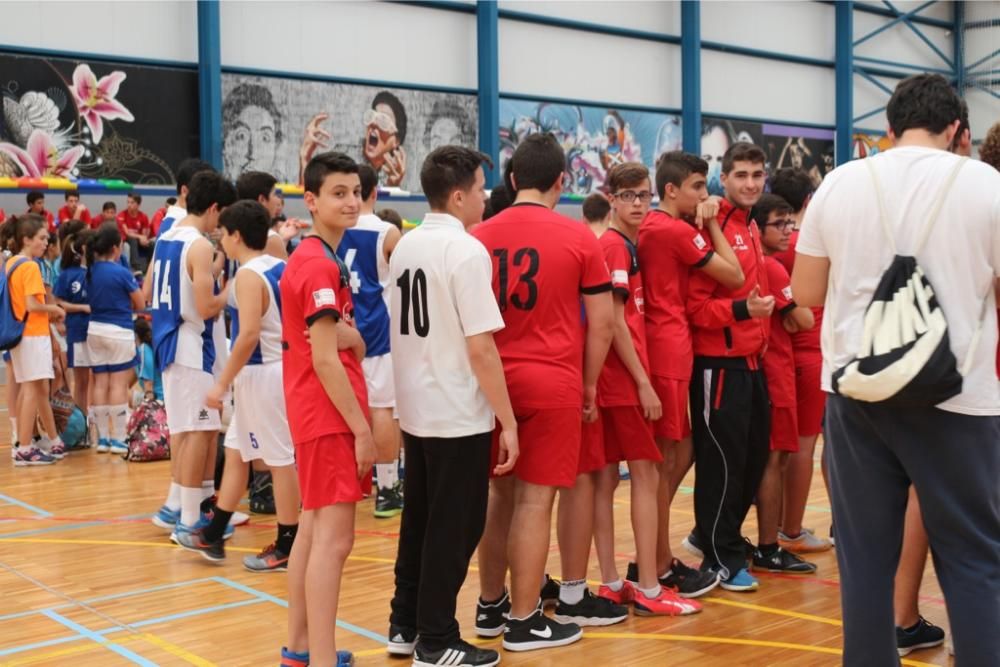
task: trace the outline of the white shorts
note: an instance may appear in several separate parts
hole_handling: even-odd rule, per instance
[[[33,336],[23,337],[18,345],[11,350],[11,360],[15,382],[20,383],[44,379],[54,379],[53,354],[50,336]]]
[[[205,404],[204,398],[216,382],[212,375],[201,370],[172,363],[162,374],[165,407],[168,427],[171,434],[178,434],[199,431],[218,431],[221,427],[221,418],[218,410],[208,408]]]
[[[68,368],[86,368],[91,366],[89,350],[86,340],[82,342],[76,342],[68,345],[67,352]]]
[[[138,365],[138,360],[134,338],[127,340],[117,337],[111,337],[89,333],[86,344],[89,358],[89,366],[94,373],[111,373],[130,369]]]
[[[367,387],[369,408],[395,408],[395,396],[394,389],[393,368],[391,352],[373,357],[367,357],[361,361]]]
[[[295,465],[294,449],[288,424],[283,392],[268,390],[282,388],[282,362],[265,364],[244,366],[235,379],[233,392],[234,406],[233,418],[225,437],[225,447],[240,450],[242,461],[262,460],[269,466],[275,467]]]

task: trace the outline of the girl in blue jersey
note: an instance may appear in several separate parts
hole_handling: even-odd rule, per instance
[[[87,345],[87,331],[90,313],[86,285],[86,269],[83,264],[86,244],[93,235],[89,230],[82,230],[77,233],[64,238],[60,272],[53,291],[57,304],[67,313],[65,322],[68,366],[72,373],[74,402],[86,412],[90,420],[95,420],[93,413],[89,409],[90,363]]]
[[[128,394],[132,370],[137,364],[136,347],[133,329],[132,312],[145,306],[142,293],[133,276],[119,261],[121,254],[121,236],[114,222],[101,225],[86,246],[87,274],[87,289],[91,311],[87,334],[87,345],[93,374],[92,403],[99,434],[98,452],[127,453],[125,441],[128,416]]]
[[[141,389],[146,398],[151,396],[160,402],[164,401],[162,378],[161,372],[156,363],[153,347],[152,329],[148,320],[140,317],[134,322],[134,329],[139,352],[140,364],[138,375],[138,381]]]

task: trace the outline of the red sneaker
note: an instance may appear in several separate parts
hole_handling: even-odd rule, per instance
[[[700,612],[702,608],[701,604],[693,600],[681,598],[672,588],[661,587],[660,595],[652,599],[648,598],[640,591],[636,590],[633,603],[636,615],[647,616],[658,615],[673,616],[688,615]]]
[[[608,586],[603,584],[598,588],[597,596],[607,599],[616,604],[622,605],[626,605],[632,602],[635,598],[637,593],[632,583],[626,580],[623,584],[622,588],[617,592],[613,590]]]

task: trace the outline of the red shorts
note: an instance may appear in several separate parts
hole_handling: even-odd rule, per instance
[[[349,433],[324,435],[316,439],[295,445],[296,463],[303,510],[312,510],[340,503],[355,503],[362,500],[362,487],[358,477],[354,446],[354,435]]]
[[[690,381],[680,380],[654,375],[650,379],[654,389],[662,405],[662,417],[653,424],[655,437],[668,439],[674,441],[679,441],[691,435],[691,428],[689,412],[689,389]]]
[[[818,358],[816,361],[796,366],[796,389],[798,432],[800,437],[805,437],[819,435],[822,431],[823,420],[825,409],[826,395],[821,387],[822,361]]]
[[[771,405],[771,420],[770,451],[797,452],[799,448],[798,438],[797,412],[795,407],[781,407]]]
[[[594,422],[582,424],[581,446],[578,467],[578,474],[585,474],[597,471],[604,467],[607,463],[605,455],[605,441],[603,411],[598,410],[599,418]]]
[[[537,409],[529,408],[522,411],[514,410],[517,422],[520,453],[512,474],[522,481],[543,486],[572,487],[577,477],[581,447],[582,421],[582,408],[567,408]],[[491,471],[497,464],[498,446],[500,429],[498,425],[494,432],[491,459]]]
[[[652,423],[645,418],[640,406],[622,406],[620,407],[602,407],[600,411],[604,429],[604,449],[607,463],[617,463],[621,461],[635,461],[646,460],[660,462],[664,459],[654,439]]]

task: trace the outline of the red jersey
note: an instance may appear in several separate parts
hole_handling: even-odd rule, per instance
[[[624,318],[639,359],[648,373],[649,368],[646,350],[643,283],[636,245],[622,234],[613,228],[608,230],[598,239],[611,275],[612,288],[616,298],[624,300]],[[598,382],[598,404],[603,407],[632,406],[640,405],[636,382],[612,345],[609,351]]]
[[[167,207],[162,207],[155,212],[151,221],[151,228],[153,235],[158,235],[160,226],[167,212]]]
[[[337,321],[342,319],[354,326],[349,275],[333,250],[318,235],[305,238],[288,261],[279,285],[281,305],[283,350],[283,386],[290,431],[294,443],[299,444],[330,434],[351,433],[351,429],[329,398],[313,366],[312,348],[305,334],[310,325],[322,316],[331,316]],[[339,355],[358,401],[367,416],[368,409],[367,391],[361,365],[352,350],[341,350]]]
[[[757,368],[759,357],[765,347],[769,333],[769,319],[749,317],[746,299],[757,285],[761,296],[770,295],[757,224],[748,218],[748,211],[734,207],[728,200],[722,200],[718,218],[721,229],[739,260],[745,279],[744,284],[736,290],[727,289],[704,272],[694,272],[690,278],[686,311],[692,326],[694,354],[701,357],[718,357],[745,358],[751,368]]]
[[[582,376],[585,337],[580,317],[580,294],[597,294],[611,290],[610,276],[598,240],[586,226],[539,204],[515,204],[475,228],[471,233],[483,243],[493,258],[493,287],[506,327],[494,335],[503,363],[512,404],[516,409],[582,407]]]
[[[4,222],[6,219],[6,214],[2,208],[0,208],[0,223]]]
[[[136,233],[148,235],[150,231],[150,223],[148,218],[142,211],[138,211],[135,217],[129,216],[128,211],[125,210],[118,213],[117,220],[119,228],[124,228]]]
[[[44,208],[41,214],[47,222],[48,227],[48,231],[52,234],[56,232],[58,226],[55,221],[55,218],[51,212]],[[30,214],[33,212],[29,209],[25,214]]]
[[[812,329],[791,334],[792,344],[796,358],[800,361],[807,361],[818,364],[821,360],[821,329],[823,313],[823,307],[811,307],[815,323]],[[788,249],[781,253],[777,253],[773,256],[785,267],[789,275],[792,273],[795,257],[796,247],[799,236],[799,230],[794,230],[791,235]]]
[[[768,346],[763,361],[771,403],[777,407],[796,407],[796,386],[795,363],[791,337],[783,325],[784,317],[797,306],[793,302],[789,274],[780,261],[773,256],[765,256],[764,261],[771,295],[775,296],[775,306],[772,316]]]
[[[66,205],[58,210],[58,219],[59,225],[72,219],[73,219],[73,214]],[[89,210],[83,210],[77,219],[89,225],[91,224],[91,216]]]
[[[691,269],[705,266],[714,253],[710,241],[693,225],[658,210],[651,210],[644,219],[639,232],[638,256],[643,275],[645,318],[648,358],[652,375],[689,382],[692,373],[693,353],[690,327],[685,310]]]

